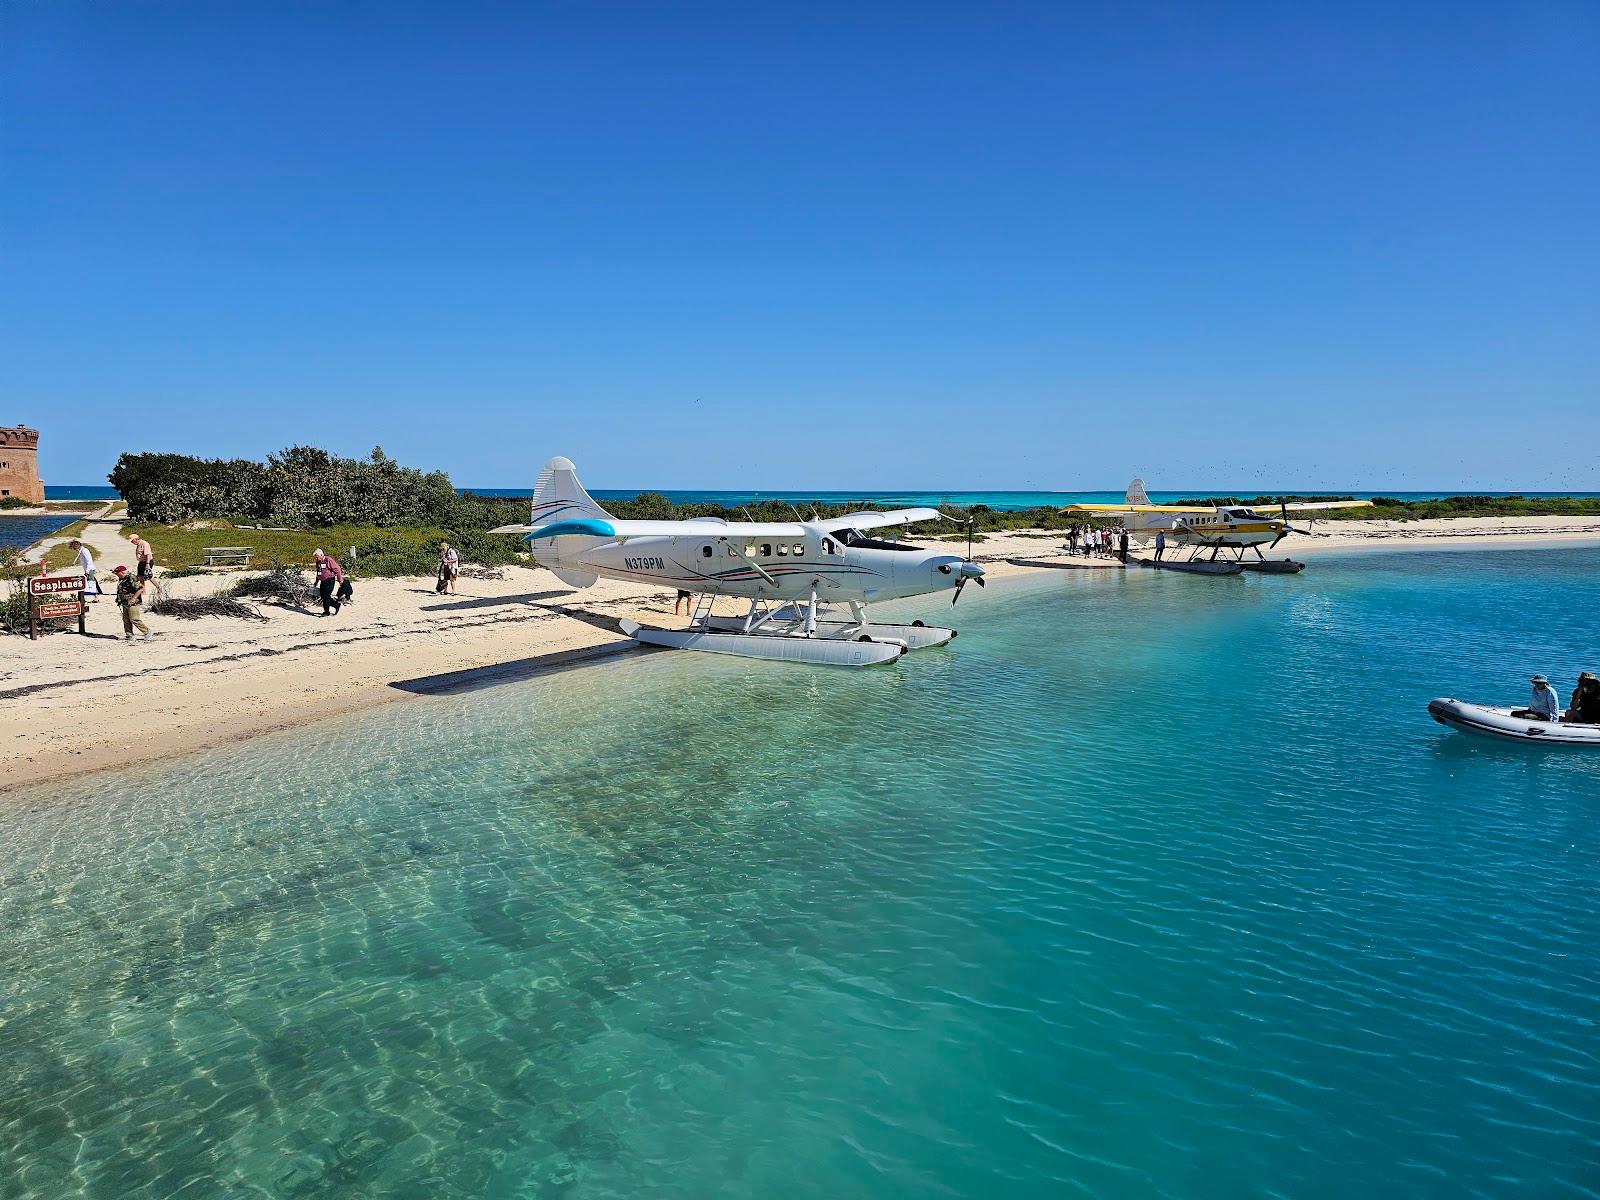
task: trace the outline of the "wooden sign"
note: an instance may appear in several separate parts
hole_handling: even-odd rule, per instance
[[[37,641],[39,621],[76,617],[80,634],[86,634],[85,608],[82,593],[87,581],[83,574],[59,576],[39,576],[29,578],[30,605],[29,610],[29,638]],[[31,598],[42,596],[68,596],[64,599],[37,601]]]
[[[86,580],[84,574],[65,576],[37,576],[29,579],[29,593],[34,596],[67,592],[82,592],[86,585]]]

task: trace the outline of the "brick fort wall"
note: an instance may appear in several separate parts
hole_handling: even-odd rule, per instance
[[[38,472],[37,455],[39,431],[19,425],[11,427],[0,426],[0,496],[14,496],[38,504],[44,500],[44,488]]]

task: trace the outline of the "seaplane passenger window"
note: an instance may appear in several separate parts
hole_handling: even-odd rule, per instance
[[[709,545],[703,545],[701,551],[702,557],[711,557],[713,554],[713,548]]]
[[[772,556],[772,551],[771,544],[763,543],[760,548],[760,556],[764,558]]]
[[[804,552],[804,547],[803,543],[796,543],[793,547],[793,552],[794,556],[799,557],[803,556]]]
[[[744,555],[749,558],[755,557],[756,553],[756,545],[753,543],[746,543],[744,547]]]
[[[824,538],[821,542],[821,550],[824,555],[832,555],[836,552],[832,539]]]
[[[777,544],[777,556],[787,556],[790,548],[785,544]]]

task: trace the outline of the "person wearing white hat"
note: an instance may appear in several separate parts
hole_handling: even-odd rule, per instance
[[[1559,700],[1556,693],[1545,676],[1537,673],[1532,679],[1533,690],[1528,708],[1529,715],[1535,719],[1553,722],[1559,720],[1560,710]]]

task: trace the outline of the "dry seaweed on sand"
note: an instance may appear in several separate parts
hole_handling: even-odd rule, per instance
[[[477,565],[464,565],[459,568],[458,577],[485,580],[502,580],[506,578],[504,571],[496,568]]]
[[[222,617],[266,621],[267,617],[256,607],[225,595],[217,595],[208,597],[188,598],[164,597],[148,609],[153,615],[190,620],[206,617]]]
[[[252,575],[235,583],[231,593],[236,597],[246,597],[286,607],[307,608],[317,599],[317,591],[302,573],[274,563],[270,570],[260,575]]]

